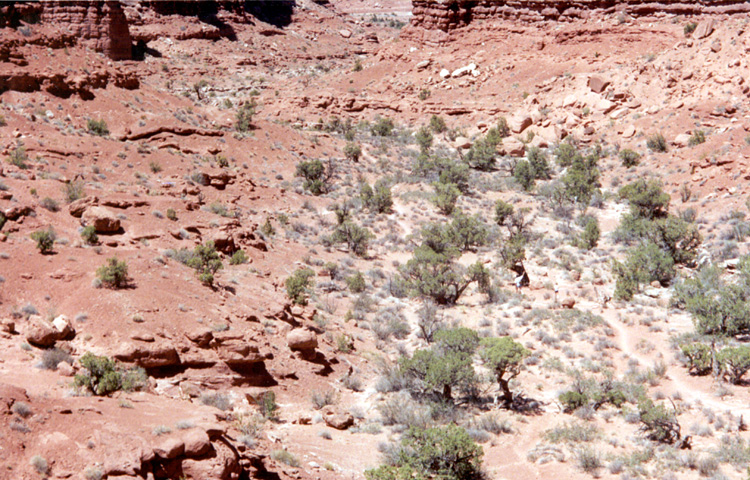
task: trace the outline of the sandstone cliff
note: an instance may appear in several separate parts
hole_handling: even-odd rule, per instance
[[[473,21],[497,18],[527,21],[541,21],[548,20],[561,21],[585,18],[596,13],[612,13],[621,12],[636,16],[652,14],[658,12],[691,15],[706,13],[740,13],[750,11],[750,3],[744,0],[703,0],[697,1],[675,0],[479,0],[413,0],[413,14],[412,25],[426,29],[447,31],[467,25]]]

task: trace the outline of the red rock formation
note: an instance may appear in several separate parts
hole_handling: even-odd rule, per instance
[[[531,21],[553,20],[560,21],[585,18],[594,13],[606,13],[625,12],[632,15],[648,15],[657,12],[692,15],[706,13],[741,13],[750,11],[750,4],[744,0],[702,0],[698,1],[676,0],[534,0],[413,0],[413,12],[412,25],[426,29],[447,31],[467,25],[475,20],[498,18]]]
[[[110,58],[114,60],[123,60],[132,58],[132,40],[130,35],[126,18],[119,1],[110,1],[101,2],[75,1],[59,1],[41,2],[42,7],[41,18],[43,23],[60,26],[72,32],[78,37],[91,44],[95,50],[103,52]]]

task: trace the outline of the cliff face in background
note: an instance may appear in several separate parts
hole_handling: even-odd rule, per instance
[[[189,38],[218,38],[223,36],[232,37],[234,32],[226,22],[227,18],[242,23],[257,19],[281,27],[290,24],[295,4],[294,0],[266,1],[220,0],[126,1],[112,0],[104,1],[66,0],[62,1],[20,1],[0,3],[0,27],[32,27],[38,25],[58,30],[59,35],[47,35],[44,41],[49,42],[61,36],[68,37],[107,55],[111,60],[128,60],[133,58],[133,41],[148,41],[159,36],[162,30],[160,26],[169,23],[169,16],[183,16],[194,28],[185,35]]]
[[[653,14],[659,12],[689,15],[708,13],[741,13],[750,11],[750,3],[745,0],[705,0],[701,1],[669,0],[652,1],[646,0],[579,0],[575,1],[569,0],[412,0],[413,9],[412,25],[426,29],[447,31],[467,25],[476,20],[499,19],[515,19],[525,21],[542,21],[546,20],[561,21],[585,18],[595,13],[607,13],[622,12],[636,16]]]
[[[132,42],[126,18],[120,1],[92,2],[84,1],[48,2],[40,2],[41,9],[40,16],[43,23],[60,26],[77,37],[89,43],[96,50],[104,53],[113,60],[123,60],[132,58]]]

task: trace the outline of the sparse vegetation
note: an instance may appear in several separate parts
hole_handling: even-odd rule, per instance
[[[45,230],[39,230],[34,232],[30,235],[31,239],[35,241],[37,249],[43,254],[47,254],[52,253],[56,236],[55,231],[50,227]]]
[[[128,269],[128,265],[124,260],[120,261],[115,257],[110,257],[104,265],[100,266],[96,271],[96,275],[103,285],[115,289],[127,286],[129,282]]]
[[[296,270],[290,277],[288,277],[285,284],[288,296],[293,303],[300,305],[306,305],[308,297],[309,291],[314,285],[313,279],[315,275],[314,271],[308,268]]]
[[[98,136],[106,136],[110,133],[106,122],[102,119],[97,120],[93,119],[87,119],[87,130],[90,134]]]

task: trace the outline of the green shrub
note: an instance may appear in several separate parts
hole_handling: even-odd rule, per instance
[[[714,351],[710,346],[702,343],[693,343],[691,344],[684,344],[680,346],[681,353],[687,358],[688,368],[689,372],[695,375],[706,375],[712,372],[713,368],[713,361]]]
[[[233,265],[238,265],[242,264],[247,263],[249,259],[246,253],[242,250],[238,250],[231,256],[230,260],[230,264]]]
[[[559,144],[555,150],[555,155],[556,161],[560,167],[567,167],[572,165],[573,161],[576,157],[580,155],[575,146],[568,141],[564,141]]]
[[[300,463],[296,456],[286,450],[280,450],[275,450],[271,452],[270,457],[274,460],[296,468],[300,466]]]
[[[705,136],[705,132],[702,130],[696,130],[690,137],[688,142],[689,146],[695,146],[703,143],[706,141]]]
[[[115,257],[111,257],[106,261],[108,262],[98,268],[96,272],[97,277],[105,286],[117,289],[125,286],[129,283],[128,272],[128,267],[125,261],[120,261]]]
[[[275,419],[277,415],[278,408],[278,404],[276,402],[276,396],[275,392],[269,390],[261,395],[258,403],[260,410],[261,414],[264,418],[271,419]]]
[[[447,129],[446,123],[442,117],[436,115],[432,115],[429,122],[429,126],[432,131],[436,133],[444,133]]]
[[[18,146],[12,150],[9,155],[8,162],[17,167],[21,169],[27,169],[29,164],[25,163],[29,160],[24,147],[22,146]]]
[[[599,193],[600,181],[599,182],[600,174],[598,167],[599,156],[594,153],[584,157],[581,155],[575,155],[570,166],[560,180],[563,186],[562,191],[563,197],[568,201],[576,203],[582,206],[588,206],[595,194]]]
[[[346,243],[349,250],[358,256],[366,256],[370,239],[374,237],[367,228],[360,226],[354,222],[347,220],[337,226],[332,236],[332,240],[336,243]]]
[[[326,191],[326,182],[328,179],[326,169],[321,161],[317,159],[313,159],[315,160],[303,161],[296,165],[296,175],[304,178],[303,187],[314,195],[320,195]]]
[[[497,132],[501,138],[509,137],[511,132],[510,133],[510,128],[506,118],[504,117],[500,117],[496,126]]]
[[[551,178],[551,173],[546,153],[541,148],[534,146],[529,149],[527,153],[527,159],[531,168],[532,173],[535,179],[540,179],[545,180]]]
[[[482,339],[480,352],[480,357],[490,371],[494,374],[499,385],[503,393],[503,400],[507,405],[511,405],[513,401],[513,395],[510,389],[510,381],[519,375],[525,358],[531,353],[521,345],[511,338],[506,336],[501,338],[491,337]]]
[[[352,67],[353,72],[358,72],[363,70],[363,67],[360,59],[358,57],[355,61],[353,68]]]
[[[477,480],[483,477],[481,470],[482,448],[473,441],[464,428],[454,425],[427,428],[411,427],[402,435],[400,447],[395,448],[389,464],[365,472],[366,480],[399,480],[433,478],[444,480]]]
[[[370,128],[371,134],[376,136],[385,137],[391,136],[395,127],[393,122],[390,118],[382,117],[377,117],[375,121]]]
[[[91,119],[87,119],[87,129],[89,133],[94,135],[101,136],[105,136],[110,133],[108,127],[106,123],[103,119],[97,120]]]
[[[347,142],[344,148],[344,154],[346,159],[354,162],[358,162],[362,154],[362,150],[359,144],[352,142]]]
[[[0,213],[0,231],[2,231],[2,229],[4,226],[7,220],[3,213],[1,211]]]
[[[691,313],[696,330],[699,334],[726,336],[730,337],[750,333],[750,260],[747,256],[741,258],[737,268],[739,274],[734,282],[727,282],[722,277],[722,270],[717,267],[711,266],[702,267],[692,278],[686,278],[675,286],[675,293],[673,297],[673,303]]]
[[[572,390],[573,391],[566,391],[559,395],[558,399],[563,406],[564,413],[570,413],[580,408],[589,404],[589,400],[588,396],[584,393]]]
[[[84,184],[81,180],[77,180],[70,182],[66,183],[63,188],[63,192],[65,199],[67,203],[71,203],[75,201],[85,197]]]
[[[346,279],[347,286],[352,293],[360,293],[364,291],[366,287],[365,279],[361,272],[357,272]]]
[[[376,213],[386,213],[390,212],[393,205],[391,190],[387,181],[383,179],[379,179],[375,184],[373,189],[367,182],[363,182],[360,188],[360,197],[365,207]]]
[[[253,117],[256,112],[257,105],[255,99],[251,99],[248,103],[247,101],[242,104],[236,114],[236,118],[235,127],[237,131],[243,133],[249,131],[252,127],[252,123]]]
[[[422,126],[417,132],[415,136],[416,141],[420,148],[421,152],[426,154],[430,149],[433,142],[433,137],[430,130],[427,126]]]
[[[535,184],[535,177],[533,168],[528,160],[521,160],[516,165],[513,171],[513,177],[524,190],[528,191],[532,190]]]
[[[497,149],[497,144],[492,139],[484,138],[476,141],[472,144],[470,149],[465,158],[469,165],[473,168],[484,171],[489,171],[495,168],[498,154]]]
[[[637,218],[653,219],[666,216],[670,199],[670,195],[663,191],[663,185],[659,180],[653,179],[640,179],[620,188],[617,195],[622,199],[628,200],[630,208],[630,213]]]
[[[683,30],[683,32],[686,37],[691,35],[694,32],[697,27],[697,23],[693,22],[688,22],[690,23],[685,24]]]
[[[633,167],[638,165],[640,158],[640,154],[632,150],[628,149],[624,149],[619,152],[619,157],[621,161],[623,166],[627,168]]]
[[[52,212],[56,212],[60,210],[60,209],[59,205],[57,201],[49,197],[46,197],[40,201],[40,205],[44,208]]]
[[[716,358],[720,374],[733,384],[740,384],[744,375],[750,370],[750,347],[743,345],[741,346],[725,348],[717,353]]]
[[[47,254],[52,252],[54,244],[56,237],[56,235],[51,226],[47,230],[40,230],[33,232],[29,237],[36,242],[36,246],[42,254]]]
[[[433,184],[435,191],[433,201],[441,213],[445,215],[450,215],[455,208],[458,198],[461,194],[461,191],[457,188],[455,184],[437,182]]]
[[[95,227],[92,225],[84,227],[81,231],[81,237],[87,245],[96,245],[99,241],[98,235],[97,235]]]
[[[314,280],[315,272],[308,268],[296,270],[286,281],[285,284],[288,296],[294,304],[303,305],[307,305],[307,298],[308,292],[314,285]]]
[[[223,266],[219,253],[217,252],[213,241],[210,241],[205,244],[201,244],[196,246],[193,252],[193,256],[188,260],[187,265],[196,270],[199,280],[204,284],[208,286],[213,286],[214,280],[214,276]]]
[[[452,221],[447,227],[447,234],[454,245],[461,251],[466,251],[479,246],[486,245],[489,233],[479,213],[471,216],[464,214],[460,209],[453,212]]]
[[[168,208],[166,212],[166,216],[169,220],[173,221],[177,221],[178,219],[176,212],[173,208]]]
[[[656,405],[649,399],[643,399],[638,406],[639,417],[641,424],[641,429],[646,435],[650,439],[657,442],[664,443],[673,444],[681,438],[680,427],[677,417],[677,412],[668,410],[664,405]]]
[[[576,242],[577,246],[583,249],[590,250],[597,246],[600,236],[600,231],[598,219],[595,217],[589,217],[585,225]]]
[[[651,150],[655,152],[667,152],[667,144],[666,140],[662,134],[658,133],[648,137],[647,142],[647,147]]]
[[[79,361],[85,371],[74,376],[74,382],[77,387],[86,389],[96,395],[106,395],[122,389],[128,391],[140,389],[147,387],[147,376],[144,370],[137,367],[126,369],[119,367],[115,361],[105,356],[97,356],[88,351]]]

